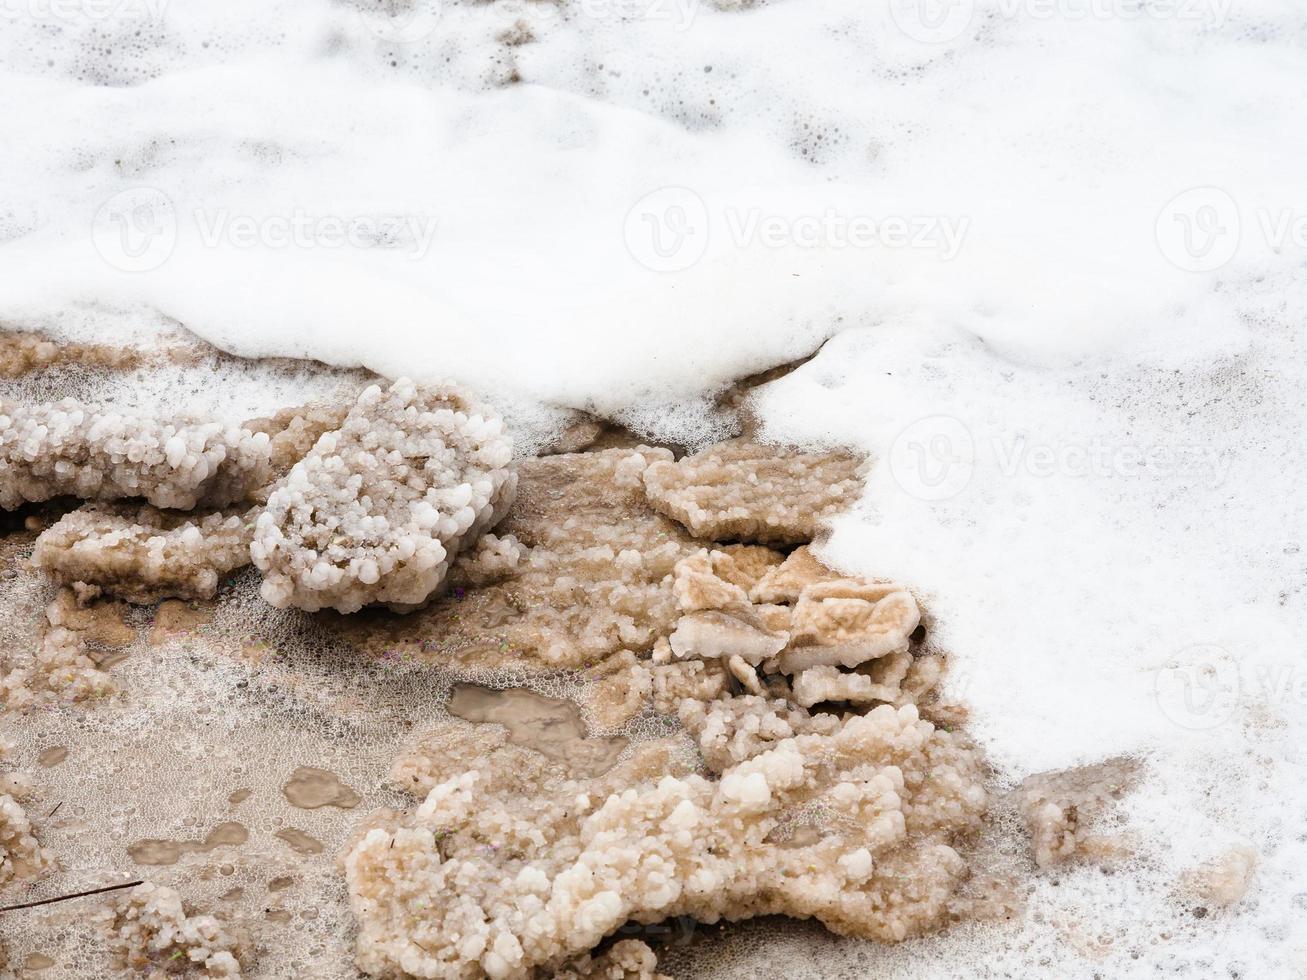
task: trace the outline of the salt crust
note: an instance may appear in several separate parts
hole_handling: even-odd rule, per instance
[[[519,796],[510,777],[501,783],[491,761],[435,785],[417,811],[392,828],[373,827],[346,857],[346,876],[359,931],[357,960],[361,969],[378,976],[463,977],[527,977],[533,969],[559,967],[630,920],[648,923],[683,914],[705,923],[770,914],[817,918],[837,933],[898,941],[942,923],[967,866],[954,846],[959,837],[977,828],[986,803],[978,757],[957,738],[919,718],[915,706],[885,707],[835,720],[830,733],[788,737],[721,771],[720,778],[670,774],[644,757],[668,751],[658,743],[641,744],[634,758],[595,780],[561,780],[547,796]],[[818,840],[789,840],[791,824],[816,820]]]
[[[1121,837],[1100,833],[1093,825],[1106,815],[1113,803],[1136,783],[1139,772],[1138,764],[1134,759],[1123,758],[1074,769],[1033,775],[1023,781],[1016,794],[1018,806],[1030,836],[1035,864],[1043,869],[1077,859],[1103,860],[1121,856],[1127,844]]]
[[[625,650],[643,654],[672,629],[679,613],[671,589],[676,562],[702,548],[678,523],[652,511],[644,495],[642,475],[652,463],[673,458],[668,450],[640,446],[522,460],[516,468],[519,479],[516,502],[494,532],[501,541],[494,550],[521,549],[516,558],[504,557],[512,572],[480,588],[463,573],[461,561],[451,573],[450,590],[402,622],[341,621],[341,637],[361,651],[436,661],[443,665],[480,671],[501,666],[534,669],[596,667]]]
[[[198,506],[224,506],[240,500],[268,480],[270,445],[268,434],[214,422],[162,421],[135,414],[90,408],[71,398],[56,403],[27,406],[0,400],[0,507],[7,509],[64,495],[99,501],[143,497],[155,506],[188,510]]]
[[[56,342],[42,335],[5,330],[0,332],[0,377],[17,378],[34,371],[56,365],[73,364],[83,367],[88,366],[110,369],[125,369],[139,366],[145,359],[140,351],[92,344]]]
[[[73,587],[84,601],[104,592],[138,603],[152,603],[164,598],[205,599],[214,596],[221,577],[249,563],[256,509],[229,508],[218,512],[172,512],[147,505],[92,503],[66,515],[37,538],[33,560],[58,583]],[[265,502],[273,481],[285,475],[323,433],[340,425],[347,409],[324,405],[310,405],[281,411],[271,418],[250,420],[241,429],[268,441],[265,485],[248,488],[248,499]]]
[[[857,499],[863,485],[863,460],[849,453],[811,453],[739,440],[721,444],[677,461],[667,461],[651,467],[645,476],[646,493],[656,510],[684,524],[696,537],[721,541],[742,540],[774,545],[790,545],[810,541],[822,530],[825,520]],[[741,472],[750,474],[742,481]]]
[[[73,613],[76,603],[71,592],[65,590],[46,608],[48,626],[33,651],[15,643],[0,654],[0,705],[11,710],[24,710],[57,701],[77,702],[110,696],[118,690],[117,685],[89,653],[83,633],[93,631],[93,624]]]
[[[31,879],[55,863],[52,854],[40,845],[25,810],[13,795],[0,793],[0,888],[16,879]]]
[[[183,973],[194,976],[237,978],[242,976],[238,942],[229,933],[224,923],[211,915],[186,913],[180,895],[171,888],[147,882],[135,887],[117,907],[108,926],[111,948],[132,975],[155,979]]]
[[[330,607],[347,614],[372,603],[384,603],[397,612],[421,608],[441,585],[457,552],[502,518],[513,498],[517,477],[508,468],[512,447],[498,420],[473,412],[453,388],[421,388],[402,378],[385,391],[375,384],[364,390],[338,430],[323,434],[269,497],[267,507],[257,520],[250,555],[264,576],[262,595],[275,607],[295,606],[311,611]]]
[[[819,563],[805,545],[782,560],[762,561],[753,553],[754,568],[744,572],[739,557],[720,551],[703,551],[677,564],[673,593],[683,614],[668,640],[672,658],[723,659],[734,676],[757,695],[763,683],[752,676],[750,668],[760,668],[766,673],[791,675],[792,698],[806,708],[824,701],[897,703],[915,661],[908,648],[921,614],[913,596],[900,585],[839,576]]]
[[[612,770],[588,778],[508,740],[501,727],[446,724],[427,745],[397,763],[395,782],[426,798],[412,814],[385,814],[363,833],[345,858],[346,875],[359,932],[356,961],[365,972],[388,977],[525,977],[566,965],[629,921],[649,923],[684,915],[705,923],[771,914],[816,918],[838,933],[896,941],[934,928],[963,907],[957,892],[968,868],[958,848],[979,826],[986,804],[980,758],[961,737],[922,720],[914,703],[880,704],[865,713],[813,713],[793,700],[773,654],[753,677],[760,693],[735,695],[723,645],[711,637],[704,655],[685,645],[678,654],[664,637],[655,647],[650,688],[660,710],[673,709],[698,745],[705,770],[688,771],[674,739],[638,743]],[[760,632],[775,631],[792,610],[749,600],[768,577],[810,570],[794,601],[818,585],[813,601],[875,603],[902,593],[896,587],[843,578],[801,554],[787,570],[781,555],[698,550],[676,563],[669,591],[686,616],[753,616]],[[804,640],[850,648],[883,631],[861,606],[850,616],[841,608],[815,611]]]
[[[33,555],[34,562],[60,584],[71,586],[85,594],[95,588],[135,603],[151,603],[166,598],[211,599],[224,575],[249,563],[249,545],[252,538],[254,513],[212,513],[192,516],[148,507],[92,504],[69,513],[38,536]]]
[[[32,879],[56,863],[50,851],[41,846],[22,802],[30,793],[29,781],[22,773],[6,773],[0,776],[0,889],[14,880]],[[11,750],[9,743],[0,739],[0,762],[4,761]]]

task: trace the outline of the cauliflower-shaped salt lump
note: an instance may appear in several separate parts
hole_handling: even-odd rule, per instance
[[[0,400],[0,508],[12,509],[26,502],[37,502],[64,495],[100,500],[142,498],[159,507],[189,510],[200,504],[222,506],[239,500],[266,481],[269,471],[269,436],[243,428],[212,422],[167,422],[129,413],[89,408],[71,398],[56,403],[25,406]]]
[[[457,553],[500,520],[513,500],[517,477],[508,468],[513,448],[499,420],[471,411],[463,397],[451,387],[424,388],[402,378],[385,391],[375,384],[364,390],[338,430],[324,434],[270,496],[265,511],[258,517],[250,554],[264,576],[262,596],[275,607],[295,606],[312,612],[326,607],[350,614],[371,603],[384,603],[400,613],[419,608],[437,591]]]
[[[0,793],[0,888],[17,879],[29,879],[35,877],[54,864],[53,856],[38,840],[25,810],[13,796]]]
[[[136,975],[152,978],[170,976],[184,971],[207,977],[241,978],[242,974],[238,944],[220,920],[211,915],[187,914],[179,894],[170,888],[146,882],[135,887],[117,909],[109,926],[112,947],[123,964]]]

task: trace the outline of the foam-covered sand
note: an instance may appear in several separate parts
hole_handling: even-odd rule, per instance
[[[714,396],[731,379],[824,349],[751,403],[761,436],[811,447],[842,443],[873,455],[861,506],[841,517],[817,553],[845,571],[895,578],[916,593],[953,665],[945,684],[1002,781],[1127,756],[1140,760],[1136,786],[1118,801],[1120,826],[1136,843],[1110,877],[1093,864],[1029,874],[1024,914],[889,948],[761,922],[674,949],[660,968],[692,976],[820,975],[1296,975],[1307,953],[1299,927],[1307,881],[1304,847],[1303,500],[1304,363],[1302,45],[1307,19],[1293,0],[1207,0],[1137,9],[1128,3],[958,3],[941,25],[923,22],[915,5],[783,0],[754,5],[441,4],[403,24],[327,0],[213,7],[120,5],[110,17],[24,5],[0,34],[0,158],[8,193],[0,214],[0,323],[83,343],[174,349],[181,326],[237,354],[319,358],[341,373],[229,362],[197,372],[170,355],[107,377],[75,363],[6,381],[5,396],[32,403],[66,396],[237,423],[338,389],[356,366],[427,380],[457,378],[504,411],[522,453],[545,446],[573,409],[598,410],[662,441],[695,447],[732,432]],[[196,666],[175,644],[162,659],[175,680],[123,675],[151,711],[123,716],[125,746],[148,744],[146,718],[161,724],[193,768],[205,757],[167,705],[169,683],[236,691],[240,670]],[[297,719],[299,765],[339,750],[310,710],[267,706]],[[8,585],[13,621],[39,623],[49,596],[27,575]],[[392,747],[386,737],[351,732],[358,777],[377,774]],[[197,840],[225,813],[235,778],[206,792]],[[375,676],[346,674],[337,698],[381,710],[390,693],[350,692]],[[1192,890],[1219,897],[1216,878],[1244,883],[1195,917]],[[241,708],[228,726],[257,732],[259,711]],[[92,862],[82,842],[62,857]]]

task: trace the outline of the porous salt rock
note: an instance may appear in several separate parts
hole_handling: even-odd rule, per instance
[[[92,504],[69,513],[37,537],[33,555],[34,562],[60,584],[69,585],[85,594],[90,587],[135,603],[153,603],[165,598],[202,599],[212,598],[222,577],[248,563],[255,511],[194,515],[162,511],[154,507]]]
[[[725,664],[719,659],[707,660],[692,660],[677,662],[655,662],[651,668],[654,706],[660,713],[675,715],[681,702],[687,699],[699,701],[709,701],[721,696],[726,690],[729,683]]]
[[[630,651],[623,651],[582,673],[583,677],[596,680],[589,701],[590,715],[601,728],[611,729],[623,725],[643,709],[652,690],[652,676],[648,667]]]
[[[1252,882],[1257,864],[1258,853],[1249,846],[1235,847],[1187,872],[1180,878],[1179,889],[1180,896],[1188,901],[1201,903],[1205,906],[1223,908],[1236,904],[1245,896]]]
[[[754,666],[775,655],[785,648],[789,638],[787,634],[768,631],[761,621],[747,612],[737,615],[711,610],[706,610],[683,615],[670,637],[671,650],[679,657],[728,658],[738,656]]]
[[[126,898],[117,904],[107,924],[111,949],[125,968],[137,976],[161,978],[183,972],[193,976],[241,978],[240,944],[224,923],[212,915],[187,913],[176,890],[147,881],[133,888]]]
[[[654,508],[684,524],[696,537],[725,541],[734,540],[779,545],[806,543],[820,533],[827,519],[853,502],[863,488],[864,461],[847,452],[814,453],[738,440],[721,444],[680,460],[655,464],[646,472],[643,483]]]
[[[57,701],[76,702],[110,696],[118,690],[117,685],[88,653],[81,633],[61,625],[66,607],[75,606],[70,593],[64,593],[50,605],[46,613],[50,626],[41,637],[34,651],[21,644],[10,644],[8,650],[0,651],[0,704],[9,709],[24,710]]]
[[[817,559],[807,545],[795,549],[779,565],[769,568],[750,590],[750,599],[756,603],[795,603],[805,588],[811,584],[827,581],[837,576]]]
[[[340,427],[349,412],[349,405],[311,404],[280,410],[270,417],[253,419],[245,422],[243,427],[253,432],[266,434],[269,438],[269,454],[270,472],[267,484],[252,493],[252,498],[264,502],[278,480],[284,477],[294,465],[306,455],[321,436]]]
[[[50,851],[41,845],[34,832],[26,811],[14,796],[6,793],[0,795],[0,888],[15,880],[27,880],[35,877],[54,864],[54,858]]]
[[[491,533],[483,535],[468,549],[459,556],[450,573],[450,584],[471,587],[481,587],[500,581],[516,572],[526,555],[526,549],[514,535],[501,536]]]
[[[666,449],[639,447],[522,460],[517,466],[519,481],[515,504],[494,532],[502,538],[513,537],[524,550],[515,570],[485,587],[462,589],[455,577],[450,590],[400,624],[341,622],[341,636],[363,651],[400,651],[414,658],[481,669],[500,664],[545,669],[593,665],[624,650],[645,651],[672,630],[678,615],[672,587],[675,563],[702,548],[679,524],[653,511],[644,495],[640,476],[652,463],[672,458]]]
[[[95,500],[142,498],[159,507],[187,510],[202,505],[221,507],[240,500],[268,480],[270,445],[269,436],[236,426],[186,420],[162,421],[131,413],[91,408],[71,398],[30,407],[0,400],[0,507],[7,509],[64,495]]]
[[[35,877],[55,864],[52,852],[41,846],[22,802],[31,794],[31,782],[23,773],[5,773],[0,779],[0,888],[15,880],[27,880]],[[11,752],[10,743],[0,739],[0,762]]]
[[[56,342],[41,334],[16,332],[0,329],[0,378],[17,378],[31,372],[58,365],[73,365],[114,370],[119,370],[137,367],[146,360],[140,350],[64,341]]]
[[[713,559],[722,553],[704,550],[679,562],[676,566],[673,587],[673,593],[677,601],[678,608],[684,612],[692,612],[700,610],[748,610],[751,604],[746,589],[720,575]]]
[[[1016,792],[1017,804],[1031,838],[1034,861],[1038,867],[1045,868],[1083,857],[1113,856],[1120,848],[1120,841],[1095,832],[1094,825],[1106,815],[1112,804],[1134,785],[1139,776],[1139,765],[1134,759],[1120,758],[1070,770],[1036,774],[1026,778]]]
[[[638,745],[636,757],[595,780],[564,780],[543,797],[517,795],[515,782],[483,767],[434,784],[421,807],[392,826],[374,826],[352,848],[344,861],[351,902],[358,923],[357,964],[366,972],[382,975],[529,977],[537,970],[557,969],[626,923],[689,916],[705,922],[773,914],[816,918],[838,933],[894,941],[925,932],[945,920],[967,868],[956,846],[978,827],[985,803],[979,759],[962,741],[922,720],[911,705],[835,720],[832,732],[788,737],[723,771],[720,779],[674,775],[640,761],[657,743]],[[808,846],[779,843],[770,833],[798,815],[816,809],[829,815],[830,832]]]
[[[517,476],[508,468],[512,450],[500,421],[472,411],[461,394],[449,387],[422,388],[402,378],[385,391],[374,384],[363,391],[338,430],[324,434],[269,496],[267,507],[257,520],[250,554],[264,576],[262,596],[275,607],[294,606],[311,611],[330,607],[347,614],[373,603],[383,603],[398,612],[422,607],[441,585],[457,553],[501,519],[512,500]]]
[[[719,773],[799,734],[833,734],[839,727],[839,720],[831,714],[811,714],[802,707],[789,704],[784,699],[771,699],[751,694],[710,700],[685,699],[678,706],[676,713],[682,725],[697,741],[701,754],[709,768]]]
[[[826,701],[844,701],[856,703],[897,702],[902,693],[901,685],[907,676],[915,658],[907,651],[891,653],[870,663],[866,672],[846,672],[832,666],[821,666],[809,668],[798,673],[792,679],[793,695],[798,704],[808,707]]]
[[[812,667],[840,665],[849,668],[882,657],[907,651],[912,634],[920,623],[920,611],[914,598],[902,586],[861,580],[839,579],[810,584],[801,593],[791,615],[791,644],[778,659],[778,668],[784,673],[796,673]]]

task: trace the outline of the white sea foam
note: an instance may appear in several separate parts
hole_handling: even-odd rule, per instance
[[[834,336],[818,358],[766,391],[762,413],[774,437],[854,442],[879,456],[862,509],[839,524],[826,556],[865,572],[897,576],[928,595],[978,734],[1005,777],[1131,752],[1146,755],[1149,773],[1127,807],[1150,860],[1110,893],[1093,873],[1071,875],[1031,899],[1053,910],[1010,938],[977,932],[880,954],[895,972],[975,972],[979,957],[994,970],[1087,975],[1092,958],[1067,937],[1066,922],[1102,922],[1115,939],[1096,967],[1109,976],[1151,975],[1164,968],[1291,977],[1307,954],[1290,927],[1307,895],[1303,555],[1304,287],[1307,227],[1301,99],[1307,15],[1293,0],[962,0],[952,5],[781,0],[730,10],[695,2],[446,3],[395,19],[329,1],[119,4],[109,16],[22,0],[1,33],[0,320],[94,339],[135,338],[175,321],[235,353],[295,355],[421,377],[455,378],[520,404],[596,408],[675,439],[705,431],[702,417],[647,405],[689,404],[736,376],[803,354]],[[1251,896],[1198,938],[1174,927],[1170,885],[1183,868],[1242,842],[1262,855]]]

